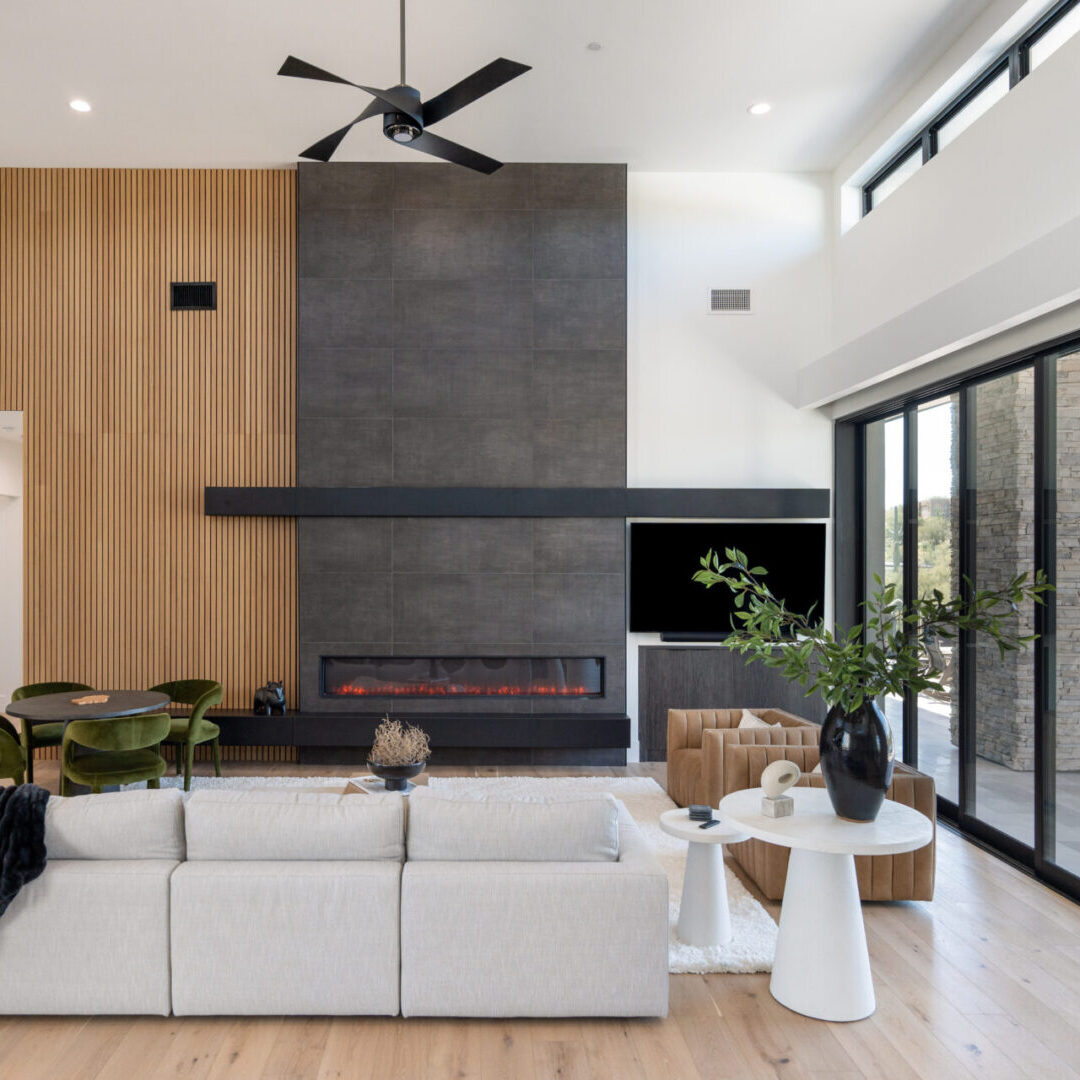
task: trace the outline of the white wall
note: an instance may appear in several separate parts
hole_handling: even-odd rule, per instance
[[[827,348],[829,324],[829,248],[832,226],[829,177],[819,175],[629,173],[628,177],[628,486],[737,487],[832,487],[832,423],[822,414],[793,405],[796,369]],[[657,635],[630,634],[627,640],[627,702],[631,723],[631,760],[637,760],[637,648],[660,640]],[[710,288],[751,288],[754,314],[722,316],[707,313]],[[831,593],[831,553],[826,588]]]
[[[1075,122],[1074,104],[1080,94],[1080,35],[1064,45],[874,211],[837,239],[834,247],[832,348],[800,372],[798,400],[804,404],[819,404],[876,384],[1075,302],[1080,295],[1080,127]]]
[[[9,701],[11,691],[22,683],[23,567],[23,504],[22,445],[18,442],[0,438],[0,708]]]

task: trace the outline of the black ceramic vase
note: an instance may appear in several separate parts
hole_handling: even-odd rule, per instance
[[[849,713],[838,706],[831,707],[822,728],[820,742],[820,759],[825,785],[836,814],[843,819],[859,822],[873,821],[879,812],[892,778],[894,762],[890,728],[874,700],[865,700],[859,708]]]

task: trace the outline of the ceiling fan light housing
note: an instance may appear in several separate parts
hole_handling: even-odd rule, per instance
[[[411,118],[404,114],[391,112],[384,114],[384,135],[393,141],[406,144],[415,141],[422,133],[422,128]]]

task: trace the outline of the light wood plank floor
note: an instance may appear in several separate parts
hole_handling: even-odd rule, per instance
[[[174,1019],[152,1018],[0,1018],[0,1077],[4,1080],[146,1080],[150,1078],[345,1078],[349,1080],[613,1078],[677,1080],[763,1078],[829,1078],[833,1080],[980,1077],[1049,1079],[1080,1076],[1080,908],[949,832],[939,831],[937,897],[932,904],[869,904],[864,908],[878,1000],[875,1016],[855,1024],[825,1024],[791,1013],[770,998],[767,975],[671,976],[671,1015],[664,1021],[462,1021],[360,1018]],[[619,769],[432,769],[437,775],[571,774],[650,775],[663,784],[663,765],[642,765]],[[252,774],[353,775],[357,768],[236,763],[228,771]],[[37,780],[56,791],[56,764],[42,762]]]

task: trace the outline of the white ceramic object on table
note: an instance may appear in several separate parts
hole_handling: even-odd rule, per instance
[[[722,844],[748,840],[748,835],[722,822],[704,831],[698,822],[690,821],[688,809],[675,809],[662,813],[659,824],[665,833],[687,841],[689,845],[676,934],[679,940],[687,944],[703,947],[725,945],[731,941],[732,934]]]
[[[720,802],[719,814],[730,826],[759,839],[791,848],[770,990],[775,999],[798,1013],[828,1021],[854,1021],[872,1014],[876,1005],[853,856],[895,854],[919,849],[933,840],[933,825],[922,813],[899,803],[886,801],[874,822],[858,823],[841,820],[835,813],[825,789],[797,788],[788,793],[795,801],[794,815],[775,819],[761,813],[762,788],[735,791]]]
[[[771,798],[776,798],[780,796],[789,788],[795,785],[801,776],[801,769],[795,762],[784,760],[773,761],[761,773],[761,787],[766,797]]]

